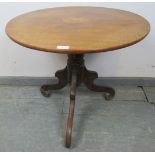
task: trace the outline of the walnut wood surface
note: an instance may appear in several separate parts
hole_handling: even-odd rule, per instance
[[[17,43],[29,48],[50,52],[62,53],[71,54],[78,54],[99,52],[103,52],[117,49],[129,46],[141,40],[149,33],[150,27],[148,21],[142,17],[136,14],[126,11],[115,9],[99,7],[64,7],[60,8],[51,8],[32,12],[21,15],[13,19],[7,24],[6,28],[6,32],[9,37]]]

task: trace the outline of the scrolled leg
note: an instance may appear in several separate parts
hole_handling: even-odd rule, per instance
[[[71,77],[70,92],[70,104],[68,118],[67,124],[66,135],[66,139],[65,146],[68,148],[72,147],[71,146],[72,134],[73,122],[74,114],[75,102],[76,90],[77,80],[77,76],[76,71],[74,72],[73,70]]]
[[[104,92],[104,96],[106,100],[110,100],[114,97],[115,93],[114,89],[109,87],[101,86],[94,84],[94,81],[97,77],[98,79],[98,76],[96,72],[90,71],[85,68],[84,74],[84,78],[83,81],[87,88],[93,91],[100,92]]]
[[[60,89],[66,86],[68,82],[68,74],[67,67],[63,69],[58,71],[55,73],[55,77],[59,78],[58,79],[58,83],[51,85],[43,85],[40,90],[43,96],[48,97],[51,95],[52,90],[55,90]]]
[[[66,135],[65,145],[68,149],[69,148],[71,147],[72,135],[73,124],[74,114],[75,105],[76,89],[81,83],[84,83],[88,89],[99,92],[103,92],[106,100],[110,100],[114,97],[115,93],[114,89],[109,87],[101,86],[95,84],[94,81],[94,80],[98,78],[98,74],[96,72],[87,70],[84,64],[83,54],[71,55],[73,54],[69,55],[68,56],[67,66],[62,70],[57,71],[55,74],[55,75],[58,79],[58,83],[51,85],[43,85],[40,90],[41,90],[42,95],[46,97],[49,97],[53,89],[54,90],[60,89],[64,87],[69,83],[70,83],[70,102],[68,118],[67,122]]]

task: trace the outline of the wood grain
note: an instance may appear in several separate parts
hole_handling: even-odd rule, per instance
[[[140,16],[136,14],[126,11],[115,9],[99,7],[63,7],[61,8],[52,8],[40,10],[24,14],[17,17],[13,19],[7,24],[6,28],[6,32],[9,37],[17,43],[26,47],[34,49],[39,50],[50,52],[62,53],[69,54],[78,54],[100,52],[104,52],[121,48],[129,46],[136,43],[144,38],[148,34],[150,30],[150,26],[147,20]]]

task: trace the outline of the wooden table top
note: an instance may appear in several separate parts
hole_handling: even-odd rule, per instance
[[[80,54],[89,53],[104,52],[121,48],[129,46],[136,43],[144,38],[148,34],[150,30],[150,26],[147,20],[140,16],[136,14],[126,11],[115,9],[99,7],[64,7],[60,8],[52,8],[35,11],[21,15],[13,19],[7,24],[6,28],[6,32],[9,37],[14,41],[19,44],[24,46],[30,48],[43,51],[60,53],[71,54]]]

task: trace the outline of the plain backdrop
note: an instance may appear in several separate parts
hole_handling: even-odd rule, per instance
[[[21,3],[13,2],[15,3],[10,3],[0,2],[0,76],[15,76],[38,77],[53,77],[56,70],[63,68],[66,64],[67,56],[62,54],[47,53],[26,48],[19,45],[13,42],[6,36],[5,31],[5,27],[7,22],[11,19],[20,14],[39,9],[47,8],[51,7],[70,6],[81,6],[79,5],[93,6],[108,7],[117,8],[134,12],[146,18],[150,22],[151,28],[150,34],[146,38],[140,42],[132,46],[122,49],[104,53],[89,54],[85,56],[85,60],[87,68],[92,70],[96,70],[101,77],[155,77],[155,12],[155,3],[131,3],[133,2],[126,3],[118,2],[114,3],[110,2],[94,3],[62,3],[64,2],[56,3],[41,3],[37,2]]]

